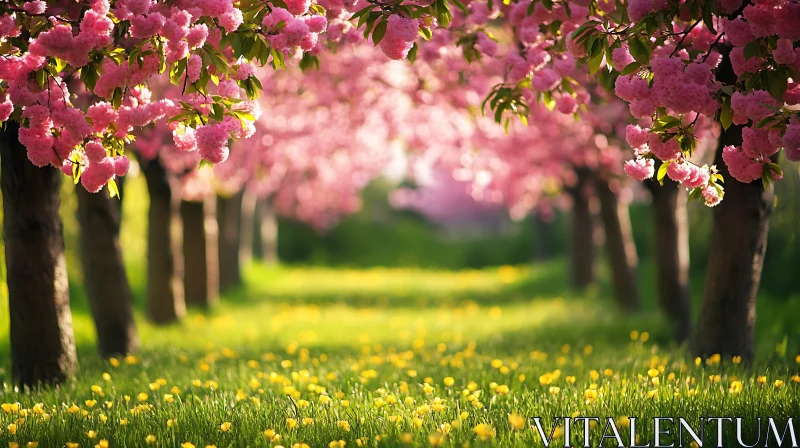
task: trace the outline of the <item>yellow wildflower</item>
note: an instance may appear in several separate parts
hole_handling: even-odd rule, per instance
[[[495,428],[488,424],[484,423],[478,425],[473,428],[473,432],[483,441],[489,440],[495,436]]]
[[[526,422],[526,418],[516,413],[513,413],[508,416],[509,423],[511,427],[515,430],[519,430],[525,427]]]

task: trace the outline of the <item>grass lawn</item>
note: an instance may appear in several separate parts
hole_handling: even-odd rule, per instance
[[[73,314],[81,366],[77,378],[59,388],[28,392],[15,390],[9,383],[7,302],[0,305],[0,446],[73,447],[204,446],[229,447],[336,447],[418,445],[430,446],[541,445],[538,433],[530,429],[525,417],[541,417],[548,433],[554,417],[583,416],[614,417],[627,441],[631,416],[647,424],[636,431],[647,440],[653,423],[642,421],[654,416],[687,417],[734,416],[746,418],[745,432],[755,440],[755,417],[797,418],[800,405],[798,316],[800,299],[762,300],[759,306],[759,360],[749,368],[726,359],[695,360],[669,341],[669,333],[646,293],[645,311],[635,316],[618,316],[607,297],[605,285],[585,296],[564,295],[564,264],[554,263],[540,266],[457,272],[386,269],[350,270],[251,267],[244,288],[223,298],[221,306],[207,314],[191,312],[182,324],[158,328],[138,319],[143,348],[135,357],[107,360],[95,355],[93,327],[85,306],[78,300]],[[573,444],[583,445],[582,429],[573,429]],[[594,446],[603,434],[602,424],[591,431]],[[706,441],[716,439],[716,428],[706,428]]]

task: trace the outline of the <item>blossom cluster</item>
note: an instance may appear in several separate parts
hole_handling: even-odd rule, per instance
[[[228,157],[228,139],[248,138],[254,131],[253,123],[260,114],[256,102],[240,99],[242,89],[252,98],[260,87],[250,61],[265,63],[267,58],[276,59],[295,50],[309,51],[317,46],[318,35],[326,30],[327,20],[324,15],[309,14],[310,2],[290,2],[289,9],[274,8],[262,21],[266,28],[268,17],[283,14],[279,31],[267,28],[247,31],[270,33],[272,49],[257,56],[243,54],[241,47],[233,51],[223,40],[235,35],[243,23],[243,12],[230,0],[214,0],[165,2],[152,0],[92,0],[86,4],[67,8],[38,1],[23,3],[12,2],[0,8],[0,40],[4,48],[0,64],[0,121],[12,120],[21,122],[19,140],[27,148],[29,160],[37,166],[55,166],[93,192],[127,172],[129,162],[123,148],[136,138],[137,131],[151,124],[169,121],[176,134],[175,140],[182,151],[198,151],[200,157],[211,163],[221,163]],[[153,98],[152,88],[168,76],[177,87],[167,96]],[[23,35],[22,30],[32,30],[32,36]],[[217,86],[210,90],[210,80]]]
[[[775,156],[783,147],[789,160],[799,160],[796,105],[800,104],[800,88],[792,81],[800,71],[800,51],[792,46],[800,36],[800,9],[795,1],[757,1],[746,5],[737,0],[722,2],[720,14],[732,14],[714,21],[715,29],[679,12],[664,38],[657,40],[648,63],[641,64],[631,55],[627,43],[613,50],[613,68],[621,72],[629,63],[647,68],[643,77],[641,71],[618,76],[615,86],[616,94],[630,104],[631,114],[638,119],[655,121],[652,128],[629,127],[627,138],[637,157],[626,163],[625,170],[633,179],[641,180],[653,177],[655,163],[648,159],[654,156],[666,165],[665,175],[689,188],[699,188],[708,206],[719,204],[723,191],[714,168],[698,167],[690,163],[691,145],[683,142],[695,138],[691,130],[698,117],[719,119],[726,128],[732,125],[742,125],[742,144],[723,147],[722,158],[731,176],[739,182],[747,183],[761,179],[765,185],[782,177],[780,169],[774,162]],[[738,85],[727,85],[714,78],[712,71],[719,66],[723,56],[715,49],[717,45],[729,45],[729,60]],[[641,20],[656,10],[663,11],[672,7],[667,3],[647,6],[648,1],[628,3],[628,13],[633,21]],[[659,126],[657,121],[678,116],[675,126]]]

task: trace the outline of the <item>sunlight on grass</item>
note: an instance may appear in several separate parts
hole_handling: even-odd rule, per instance
[[[396,269],[345,270],[253,266],[247,273],[247,286],[224,297],[221,305],[208,313],[192,311],[180,325],[156,327],[137,316],[143,348],[139,355],[101,360],[95,354],[93,326],[85,308],[76,309],[74,321],[82,366],[76,378],[59,388],[25,392],[10,387],[7,370],[0,371],[3,384],[0,417],[0,446],[36,444],[42,447],[84,446],[253,447],[454,446],[473,445],[542,446],[536,434],[527,424],[526,417],[541,416],[547,423],[557,416],[608,416],[618,421],[625,438],[627,417],[682,416],[692,420],[704,416],[736,415],[750,419],[750,431],[757,415],[787,418],[800,409],[800,381],[794,356],[787,354],[769,363],[746,368],[735,359],[690,359],[682,348],[671,345],[663,322],[653,312],[623,317],[603,298],[547,293],[564,289],[563,263],[536,267],[505,267],[488,270],[455,272]],[[0,324],[6,332],[7,304],[0,305]],[[602,426],[590,432],[595,444],[602,435]],[[652,429],[646,425],[636,429],[646,438]],[[573,434],[573,443],[583,444],[581,435]],[[1,333],[0,344],[7,345],[7,333]],[[772,348],[764,356],[773,360]]]

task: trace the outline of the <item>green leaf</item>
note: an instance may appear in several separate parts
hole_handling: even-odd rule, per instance
[[[80,69],[80,78],[84,85],[88,91],[93,91],[97,81],[99,79],[99,75],[97,72],[97,67],[94,63],[90,63]]]
[[[638,71],[642,64],[638,62],[633,62],[624,67],[620,73],[622,75],[628,75],[637,71]]]
[[[716,6],[716,0],[707,0],[702,7],[702,14],[703,22],[706,26],[709,31],[714,35],[718,34],[717,33],[713,26],[713,16],[715,12]]]
[[[282,51],[278,51],[273,48],[272,47],[271,51],[273,67],[276,68],[285,68],[284,55]]]
[[[211,117],[215,119],[217,121],[222,121],[224,117],[224,111],[223,107],[219,104],[218,103],[214,103],[213,105],[212,103]]]
[[[762,46],[758,40],[755,40],[745,45],[744,50],[744,55],[746,61],[758,55]]]
[[[663,186],[664,179],[667,173],[668,166],[670,165],[670,161],[664,161],[666,162],[662,162],[659,168],[657,175],[657,179],[659,183],[659,184]]]
[[[114,91],[112,97],[112,104],[115,109],[119,109],[119,106],[120,108],[123,97],[123,92],[121,88],[117,87]]]
[[[372,35],[372,39],[375,46],[379,44],[383,38],[386,32],[387,26],[387,20],[382,20],[375,25],[374,30]]]
[[[788,78],[781,72],[767,72],[768,79],[767,86],[766,84],[767,89],[772,96],[777,100],[782,103],[783,101],[783,96],[787,88],[788,84]]]
[[[635,60],[645,65],[649,64],[650,58],[651,53],[650,52],[649,45],[643,42],[639,38],[635,38],[629,40],[629,49],[631,54]]]
[[[418,47],[416,43],[414,43],[408,54],[408,60],[413,64],[416,60],[418,51]]]
[[[590,74],[594,75],[599,69],[602,62],[604,58],[604,53],[600,51],[597,55],[592,57],[588,62]]]
[[[425,40],[429,40],[432,38],[432,34],[429,28],[425,27],[420,27],[419,29],[419,33]]]
[[[469,12],[467,8],[461,1],[457,0],[451,0],[465,15],[469,15]]]
[[[111,179],[108,183],[108,188],[111,199],[115,197],[120,198],[120,195],[118,187],[116,184],[115,180]]]
[[[48,75],[46,71],[43,69],[35,72],[35,78],[38,85],[40,89],[44,89],[47,84],[47,79]]]
[[[732,117],[733,115],[729,101],[724,101],[722,107],[720,114],[720,122],[725,130],[728,130],[732,124]]]
[[[548,10],[552,10],[553,6],[553,0],[542,0],[541,2],[544,7]]]
[[[693,200],[700,199],[702,195],[702,189],[700,188],[696,188],[692,189],[688,197],[687,202],[691,202]]]

